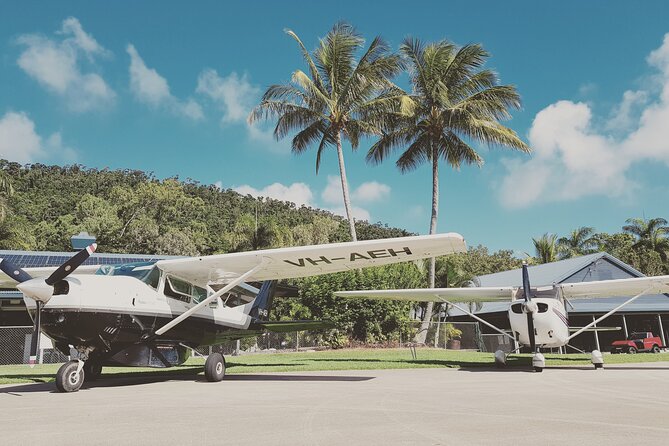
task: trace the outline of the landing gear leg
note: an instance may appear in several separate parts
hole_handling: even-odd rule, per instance
[[[213,353],[208,356],[205,365],[205,376],[208,381],[212,382],[216,382],[220,381],[224,378],[226,365],[223,356],[219,353]]]
[[[591,359],[595,369],[599,369],[603,367],[604,361],[602,353],[598,350],[593,350],[591,353]]]
[[[537,351],[534,355],[532,359],[532,364],[535,372],[542,372],[545,367],[545,359],[544,355]]]
[[[56,387],[61,392],[75,392],[79,390],[84,382],[85,374],[83,369],[84,365],[84,361],[80,360],[72,360],[62,365],[59,369],[56,375]]]

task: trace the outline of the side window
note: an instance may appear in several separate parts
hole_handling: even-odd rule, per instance
[[[174,277],[168,276],[165,282],[164,294],[170,297],[186,302],[190,302],[191,298],[189,294],[190,284]]]
[[[160,270],[156,267],[154,267],[144,279],[144,282],[152,288],[157,289],[159,284],[160,276]]]
[[[517,314],[522,314],[522,304],[518,303],[517,304],[513,304],[511,307],[512,311]]]
[[[205,299],[207,296],[207,291],[204,289],[193,285],[192,288],[193,292],[192,293],[193,303],[198,303]]]

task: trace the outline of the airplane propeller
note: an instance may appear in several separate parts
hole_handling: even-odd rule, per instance
[[[532,301],[530,291],[530,285],[528,267],[526,263],[522,264],[523,287],[525,302],[523,309],[527,317],[528,332],[530,343],[530,347],[533,354],[536,350],[536,345],[534,323],[533,318],[538,309],[536,303]]]
[[[43,305],[53,296],[54,290],[54,285],[63,280],[74,271],[89,258],[97,248],[97,244],[93,243],[86,248],[80,251],[57,268],[50,276],[45,279],[39,278],[34,278],[25,271],[5,259],[0,259],[0,268],[5,274],[18,282],[17,289],[26,296],[35,300],[36,304],[36,311],[34,319],[34,326],[31,339],[30,356],[29,363],[31,367],[35,365],[41,332],[41,313]]]

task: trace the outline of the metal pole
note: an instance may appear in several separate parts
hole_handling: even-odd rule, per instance
[[[594,331],[596,346],[597,350],[601,351],[601,349],[597,330]],[[592,315],[593,323],[593,327],[596,328],[596,320],[594,315]]]
[[[629,336],[626,320],[626,317],[623,313],[622,318],[623,320],[623,324],[625,336],[626,340]]]
[[[658,313],[657,315],[659,324],[660,332],[661,339],[663,344],[663,347],[666,346],[665,334],[663,328],[661,317],[661,314]]]

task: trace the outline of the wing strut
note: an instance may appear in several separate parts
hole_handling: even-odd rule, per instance
[[[264,261],[250,270],[234,279],[218,291],[205,299],[182,314],[166,324],[157,330],[156,330],[155,335],[161,335],[169,330],[189,317],[194,313],[218,298],[236,286],[245,281],[245,279],[266,265]]]
[[[461,311],[471,317],[482,323],[503,335],[508,337],[516,343],[516,339],[512,336],[497,327],[481,318],[477,316],[471,312],[453,303],[442,297],[437,295],[437,297],[446,303]]]
[[[655,287],[651,286],[613,309],[599,318],[593,321],[584,327],[574,333],[568,337],[566,341],[568,341],[587,330],[608,317],[613,314],[620,310],[620,309],[636,300],[638,298],[652,291]]]

